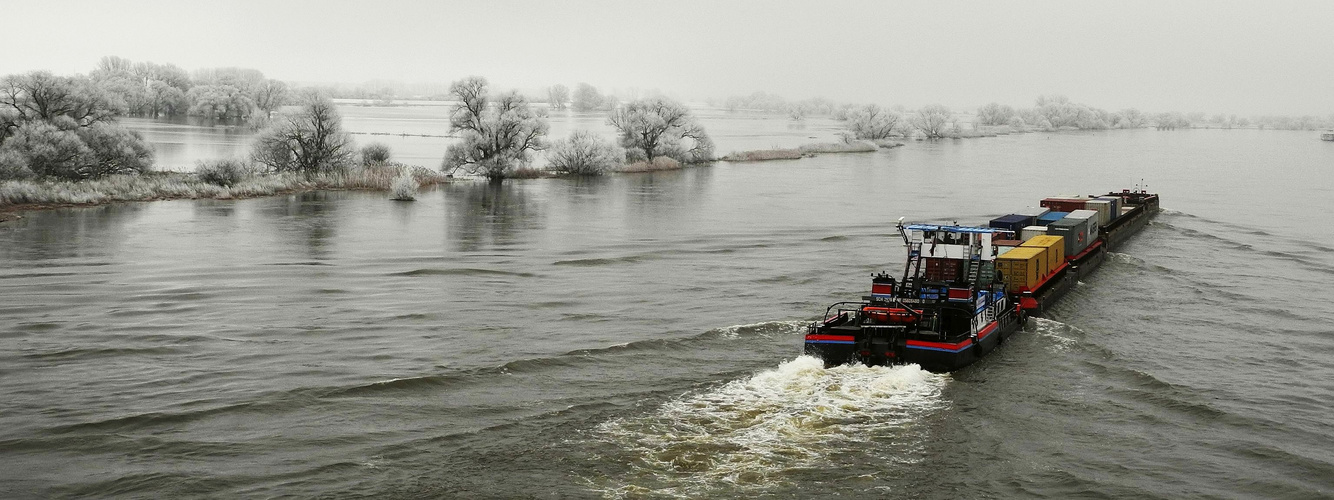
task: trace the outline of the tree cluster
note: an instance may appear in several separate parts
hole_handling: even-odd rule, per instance
[[[197,70],[192,76],[173,64],[137,63],[117,56],[106,56],[89,75],[94,84],[125,102],[124,114],[139,116],[173,116],[185,114],[218,119],[244,119],[260,113],[267,116],[287,101],[289,92],[286,84],[280,81],[268,79],[258,70],[242,68],[217,68]]]
[[[593,111],[601,111],[614,110],[618,105],[618,100],[613,96],[609,96],[601,94],[596,87],[586,83],[579,83],[573,94],[571,105],[573,110],[582,112]]]
[[[0,79],[0,179],[51,177],[77,180],[100,177],[112,174],[148,171],[152,162],[153,152],[137,133],[127,130],[115,123],[115,118],[125,112],[125,102],[87,78],[56,76],[48,72],[34,72],[20,75],[11,75]]]

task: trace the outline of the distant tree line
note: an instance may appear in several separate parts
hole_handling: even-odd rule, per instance
[[[149,62],[136,62],[120,57],[104,56],[88,77],[92,83],[113,95],[125,104],[124,114],[132,116],[170,116],[189,115],[217,119],[247,119],[253,116],[269,117],[277,109],[288,102],[289,88],[284,82],[266,78],[259,70],[244,68],[213,68],[197,70],[192,74],[172,64],[157,64]]]

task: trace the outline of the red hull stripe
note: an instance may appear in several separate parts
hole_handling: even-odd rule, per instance
[[[805,337],[806,341],[846,341],[850,342],[855,341],[855,336],[813,334]]]
[[[967,339],[958,343],[946,343],[909,340],[906,343],[907,347],[923,348],[935,350],[943,350],[953,352],[962,350],[972,345],[971,339]]]
[[[980,332],[978,338],[983,339],[984,338],[998,329],[998,325],[996,322],[992,322]]]

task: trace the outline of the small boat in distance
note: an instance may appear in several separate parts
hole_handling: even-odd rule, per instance
[[[1328,130],[1321,133],[1321,139],[1325,141],[1334,141],[1334,130]]]
[[[1100,265],[1109,251],[1143,228],[1159,211],[1159,196],[1138,188],[1099,196],[1068,195],[1042,199],[1039,208],[1027,209],[991,220],[987,227],[944,224],[897,224],[907,250],[907,262],[899,279],[887,273],[872,275],[871,294],[855,302],[837,302],[807,328],[804,353],[821,358],[828,367],[852,362],[870,365],[917,364],[930,371],[945,372],[960,369],[980,359],[1022,326],[1030,316],[1040,315],[1080,280]]]

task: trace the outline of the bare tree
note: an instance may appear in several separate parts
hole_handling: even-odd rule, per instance
[[[895,134],[901,123],[902,116],[896,112],[885,110],[874,104],[870,104],[858,109],[850,114],[847,120],[847,128],[856,139],[873,140],[885,139]]]
[[[284,82],[272,79],[268,79],[258,84],[252,95],[252,100],[256,108],[264,112],[267,117],[272,117],[273,111],[286,103],[288,96],[288,87]]]
[[[570,99],[570,92],[569,88],[562,84],[557,84],[547,89],[548,97],[548,102],[552,110],[562,110],[567,108],[566,104]]]
[[[292,171],[308,173],[325,173],[343,170],[351,165],[354,154],[354,147],[348,134],[341,129],[341,119],[332,100],[323,95],[311,92],[301,96],[301,112],[283,116],[257,136],[252,152],[253,159],[275,171]]]
[[[939,104],[933,104],[921,108],[912,119],[912,125],[923,133],[926,138],[939,138],[943,136],[947,125],[950,122],[952,114],[948,108]]]
[[[488,83],[482,77],[471,77],[452,83],[450,92],[457,102],[451,115],[451,132],[459,136],[462,140],[448,147],[441,169],[451,174],[461,170],[474,174],[480,174],[494,180],[506,177],[518,166],[529,163],[533,152],[545,149],[544,139],[549,127],[544,115],[530,107],[526,99],[516,92],[505,93],[493,102],[488,102]]]
[[[632,159],[641,159],[651,162],[658,156],[667,156],[683,163],[693,163],[713,161],[713,143],[703,128],[683,104],[661,97],[634,101],[612,111],[607,122],[617,129],[620,135],[620,143],[627,151],[627,155]]]
[[[126,110],[124,102],[98,88],[90,80],[55,76],[48,72],[40,71],[21,75],[10,75],[0,81],[0,108],[12,110],[18,121],[51,120],[58,116],[68,117],[83,128],[97,123],[109,122]]]

